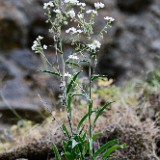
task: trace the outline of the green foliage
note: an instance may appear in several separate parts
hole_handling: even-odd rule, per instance
[[[148,73],[146,80],[148,84],[149,84],[153,86],[159,86],[160,88],[160,71],[159,70],[155,70],[152,72]]]
[[[55,156],[56,160],[61,160],[61,157],[55,144],[53,142],[52,146]]]
[[[68,94],[72,88],[75,83],[75,82],[77,78],[80,73],[81,72],[77,72],[73,77],[67,87],[66,93]]]
[[[97,121],[99,117],[107,107],[109,107],[112,102],[109,102],[104,105],[104,106],[97,110],[97,112],[96,116],[94,120],[94,123],[96,123],[96,121]]]

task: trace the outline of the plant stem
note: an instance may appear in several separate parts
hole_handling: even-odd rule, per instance
[[[90,146],[90,156],[91,160],[93,159],[93,149],[92,134],[92,126],[91,117],[93,104],[92,97],[92,79],[91,81],[92,73],[91,58],[91,54],[90,56],[89,71],[89,99],[90,97],[89,102],[88,112],[89,114],[88,118],[89,122],[89,132]]]

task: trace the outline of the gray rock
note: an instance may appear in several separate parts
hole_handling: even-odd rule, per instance
[[[14,78],[14,75],[11,71],[8,65],[6,64],[8,63],[5,63],[4,59],[0,57],[0,80],[1,82],[4,81]]]
[[[16,50],[18,49],[14,50],[9,54],[8,58],[12,59],[18,66],[23,68],[24,69],[28,71],[36,71],[38,70],[39,62],[40,64],[40,59],[38,59],[37,55],[32,52],[30,51],[32,50],[23,49],[25,50]]]
[[[141,11],[146,8],[149,4],[152,4],[150,3],[154,1],[150,0],[117,0],[117,4],[120,9],[124,11],[133,12]]]
[[[6,51],[10,50],[14,48],[20,48],[24,47],[26,38],[26,26],[25,28],[26,22],[27,24],[26,18],[23,13],[21,13],[18,9],[14,7],[9,4],[5,4],[4,1],[1,0],[0,3],[0,50],[6,50]]]

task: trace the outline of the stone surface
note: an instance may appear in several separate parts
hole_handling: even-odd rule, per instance
[[[20,99],[23,99],[24,103],[30,108],[30,104],[34,101],[39,93],[44,99],[51,95],[56,95],[57,98],[60,92],[57,80],[52,81],[52,78],[46,75],[37,74],[37,70],[44,67],[44,66],[39,56],[36,55],[30,50],[33,40],[39,35],[45,36],[44,43],[51,42],[51,37],[48,33],[48,27],[46,23],[42,5],[45,0],[0,0],[0,76],[0,89],[3,93],[6,99],[12,103],[11,101],[16,100],[21,103]],[[160,1],[158,0],[150,1],[152,0],[112,0],[108,1],[104,0],[106,7],[100,11],[99,15],[96,19],[97,24],[95,27],[96,32],[100,29],[104,23],[103,18],[105,16],[112,16],[117,20],[113,23],[113,27],[109,29],[107,36],[104,37],[104,41],[102,41],[102,48],[99,54],[99,59],[97,68],[97,72],[106,74],[115,79],[118,83],[141,76],[145,76],[146,72],[154,70],[154,68],[160,69],[159,61],[160,59],[160,34],[159,30],[160,26]],[[97,1],[83,0],[89,4],[89,8],[94,8],[93,3]],[[51,51],[47,56],[52,57],[53,62],[55,61],[54,52]],[[40,106],[38,99],[35,104]],[[2,102],[2,96],[0,99]]]
[[[152,3],[150,2],[154,2],[151,0],[126,0],[128,1],[121,0],[117,0],[117,3],[121,10],[124,11],[133,12],[140,11],[144,11],[142,10],[147,8],[146,7]]]

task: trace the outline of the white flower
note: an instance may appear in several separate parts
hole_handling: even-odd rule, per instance
[[[74,34],[78,33],[82,33],[83,31],[79,29],[78,30],[74,27],[69,28],[67,31],[66,29],[66,33],[70,33]]]
[[[73,34],[77,33],[76,32],[76,28],[74,27],[69,28],[67,31],[66,29],[66,33],[70,33],[71,32]]]
[[[54,7],[54,6],[53,2],[49,1],[51,2],[45,3],[44,2],[43,9],[47,9],[49,7]]]
[[[74,18],[75,16],[75,11],[73,9],[69,11],[68,14],[71,18]]]
[[[79,1],[77,0],[66,0],[63,2],[73,4],[75,5],[79,3]]]
[[[88,44],[88,47],[93,50],[97,49],[95,48],[100,48],[101,47],[101,43],[99,41],[95,40],[90,44]]]
[[[69,56],[68,57],[68,58],[74,60],[78,60],[79,58],[77,56],[71,55]]]
[[[60,14],[62,12],[58,9],[53,10],[55,13]]]
[[[94,4],[95,8],[97,9],[104,8],[106,6],[101,2],[97,2],[95,3]]]
[[[68,77],[71,78],[73,76],[67,72],[64,74],[64,77]]]
[[[41,42],[40,41],[44,38],[42,36],[38,36],[34,42],[33,41],[33,46],[30,48],[34,51],[37,51],[39,47],[40,48],[43,48],[41,46]],[[45,50],[46,46],[46,45],[44,45],[43,47]]]
[[[42,40],[44,38],[42,36],[38,36],[37,39],[38,40]]]
[[[77,32],[75,33],[82,33],[83,31],[79,29],[75,31]]]
[[[47,50],[45,49],[47,49],[47,45],[43,45],[43,49]]]
[[[90,14],[93,14],[97,15],[99,13],[95,10],[87,10],[86,13],[88,14],[92,13]]]
[[[105,20],[110,22],[110,23],[116,20],[112,17],[107,16],[103,18],[105,19]]]
[[[78,2],[77,5],[80,6],[85,7],[86,5],[87,4],[83,3]]]
[[[81,19],[85,16],[83,14],[79,14],[77,15],[79,19]]]

